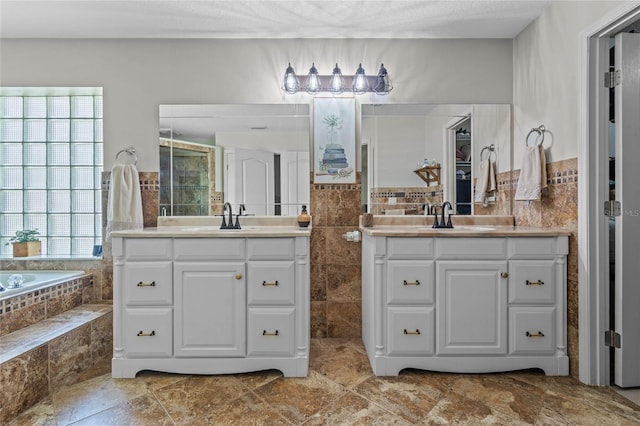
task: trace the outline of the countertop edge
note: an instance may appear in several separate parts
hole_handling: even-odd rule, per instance
[[[290,226],[264,226],[259,228],[232,230],[222,230],[217,227],[201,227],[166,226],[160,227],[131,230],[123,230],[115,231],[110,234],[111,238],[123,237],[124,238],[230,238],[263,237],[309,237],[311,234],[311,227],[306,228],[302,228]]]
[[[454,227],[453,229],[435,229],[424,226],[420,227],[405,225],[389,225],[391,226],[358,227],[362,234],[372,236],[425,237],[482,237],[486,238],[491,237],[512,237],[519,236],[523,237],[550,236],[567,236],[571,235],[571,231],[565,229],[555,228],[524,227],[514,226],[494,226],[489,230],[458,229]]]

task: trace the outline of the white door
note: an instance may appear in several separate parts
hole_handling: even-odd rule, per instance
[[[274,180],[274,153],[266,151],[235,149],[232,155],[227,155],[228,160],[232,158],[231,163],[227,165],[227,188],[233,191],[233,197],[228,197],[235,210],[239,204],[244,204],[246,208],[246,213],[260,216],[273,215],[275,211]]]
[[[309,175],[309,152],[284,152],[280,154],[281,162],[281,216],[297,216],[300,212],[300,204],[309,205],[310,194]]]
[[[622,33],[615,37],[615,69],[620,71],[620,83],[615,89],[615,156],[616,160],[615,181],[615,199],[621,202],[621,214],[615,220],[615,328],[621,337],[621,347],[615,350],[615,384],[622,387],[631,387],[640,386],[640,287],[639,283],[640,265],[637,260],[640,247],[640,170],[638,163],[640,157],[640,34]]]

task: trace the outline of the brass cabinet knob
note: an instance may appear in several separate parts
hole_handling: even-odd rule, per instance
[[[501,275],[502,278],[506,278],[508,277],[508,273],[506,272],[502,272]]]
[[[242,279],[242,274],[240,273],[236,273],[235,275],[235,279],[238,280]]]

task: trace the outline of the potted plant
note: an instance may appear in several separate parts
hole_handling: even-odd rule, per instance
[[[16,235],[9,240],[6,244],[13,244],[13,257],[24,257],[40,255],[41,253],[41,242],[38,237],[39,233],[36,229],[28,229],[24,230],[20,230],[16,231]]]

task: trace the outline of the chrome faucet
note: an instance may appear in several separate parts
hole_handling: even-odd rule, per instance
[[[229,202],[225,202],[223,208],[222,219],[222,223],[220,227],[220,229],[234,229],[233,222],[233,218],[232,207],[230,203]],[[228,209],[228,224],[225,218],[225,211],[226,213]]]

